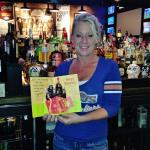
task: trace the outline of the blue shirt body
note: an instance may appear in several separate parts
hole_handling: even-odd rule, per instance
[[[121,95],[122,91],[120,87],[122,82],[121,81],[119,70],[117,65],[113,60],[100,57],[100,58],[95,71],[91,78],[86,82],[83,84],[79,86],[81,99],[82,111],[83,112],[78,112],[78,114],[82,115],[90,112],[102,107],[103,108],[105,108],[108,113],[108,117],[112,117],[112,116],[116,115],[119,109],[121,100]],[[100,139],[107,138],[107,119],[102,119],[100,120],[92,121],[81,123],[69,125],[64,125],[63,123],[59,122],[57,124],[55,130],[56,133],[70,140],[79,141],[88,141]],[[55,76],[58,76],[65,75],[69,74],[69,69],[71,64],[73,60],[71,60],[63,63],[56,69]]]

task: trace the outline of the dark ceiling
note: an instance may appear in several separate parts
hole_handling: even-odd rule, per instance
[[[146,7],[150,6],[150,1],[148,0],[120,0],[118,3],[121,7],[122,6],[126,7],[127,8],[135,8],[142,7]],[[115,2],[114,1],[115,0],[107,0],[107,4],[111,4]],[[116,2],[114,3],[116,3],[118,2]]]
[[[115,2],[115,0],[5,0],[5,2],[6,1],[13,2],[26,2],[41,3],[53,3],[64,4],[79,5],[86,5],[97,6],[101,6],[99,7],[104,6],[104,7],[114,4],[118,4],[116,5],[120,4],[118,5],[126,7],[124,8],[126,9],[130,9],[142,7],[150,7],[150,0],[119,0],[119,2]],[[2,0],[0,0],[0,1],[4,1]]]

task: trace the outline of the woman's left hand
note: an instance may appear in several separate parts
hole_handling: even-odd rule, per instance
[[[65,114],[59,115],[57,119],[61,122],[67,125],[81,123],[90,121],[94,120],[98,120],[103,119],[108,117],[108,115],[107,111],[103,108],[100,108],[98,109],[83,115],[79,115],[75,113]]]
[[[75,113],[71,113],[69,114],[65,114],[58,116],[58,120],[63,123],[67,125],[74,124],[82,122],[82,116],[79,115]]]

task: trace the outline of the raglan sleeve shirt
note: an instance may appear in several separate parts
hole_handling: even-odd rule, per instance
[[[122,86],[122,81],[120,75],[119,69],[117,63],[114,61],[110,59],[105,59],[103,66],[104,67],[105,65],[106,77],[105,75],[104,85],[103,102],[102,100],[101,107],[103,108],[107,111],[108,115],[108,117],[112,117],[116,115],[117,114],[120,107],[121,102]],[[71,62],[64,62],[56,69],[55,76],[67,75],[68,73],[68,69],[70,65]]]
[[[121,101],[122,87],[122,83],[119,70],[117,63],[116,63],[112,60],[108,60],[109,63],[106,65],[108,65],[108,69],[104,83],[104,90],[102,106],[107,112],[108,113],[108,117],[112,117],[116,115],[117,114],[120,107]]]

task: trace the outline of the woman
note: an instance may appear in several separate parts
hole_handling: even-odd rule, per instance
[[[102,57],[98,57],[94,52],[95,46],[100,39],[100,25],[96,17],[90,14],[86,13],[87,14],[82,14],[76,17],[74,21],[72,30],[72,34],[71,38],[74,44],[77,54],[77,58],[63,63],[56,69],[55,76],[58,76],[70,74],[78,74],[80,92],[81,98],[82,108],[83,112],[60,115],[56,118],[55,116],[45,116],[46,121],[54,121],[58,120],[55,130],[53,144],[53,149],[56,150],[108,150],[107,133],[107,118],[116,115],[120,106],[121,96],[121,82],[120,75],[117,64],[112,60],[106,59]]]

